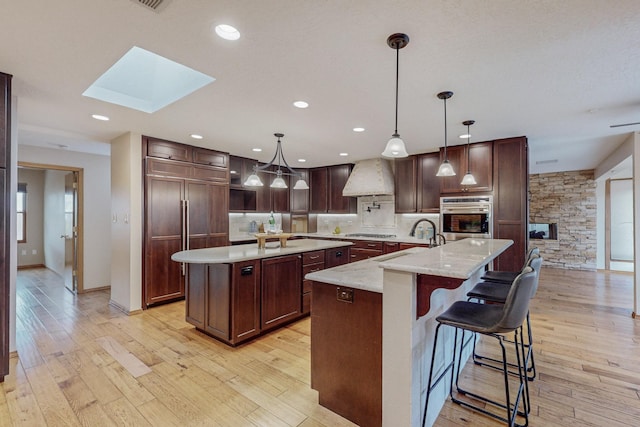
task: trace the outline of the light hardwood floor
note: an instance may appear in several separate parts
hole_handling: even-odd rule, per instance
[[[128,316],[108,306],[108,293],[104,291],[75,296],[66,291],[57,275],[43,269],[19,271],[18,275],[17,310],[18,357],[11,358],[11,373],[0,387],[0,426],[116,425],[149,426],[294,426],[313,427],[354,425],[317,404],[317,395],[309,386],[309,364],[310,322],[308,318],[235,349],[225,346],[197,332],[184,321],[184,302],[149,309],[138,315]],[[627,274],[576,272],[542,268],[540,289],[531,307],[538,378],[530,384],[532,397],[531,426],[640,426],[640,320],[631,320],[632,276]],[[437,426],[493,426],[501,423],[447,402],[437,421]],[[491,377],[487,369],[467,364],[463,373],[465,379],[477,380],[488,393],[499,393],[502,385],[498,377]]]

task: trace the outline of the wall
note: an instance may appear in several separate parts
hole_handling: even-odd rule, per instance
[[[18,253],[17,266],[33,266],[44,265],[43,223],[44,171],[41,170],[18,168],[18,182],[27,184],[26,223],[26,243],[18,243]]]
[[[106,212],[111,212],[110,230],[111,254],[111,304],[128,313],[142,309],[142,189],[143,191],[141,136],[137,134],[127,133],[111,141],[111,205]]]
[[[18,145],[17,154],[17,161],[49,165],[66,166],[83,169],[84,183],[84,202],[82,207],[84,214],[84,235],[83,239],[84,253],[84,268],[83,273],[85,290],[98,287],[108,286],[110,282],[110,274],[111,254],[108,248],[111,244],[110,221],[111,200],[110,189],[110,157],[56,149],[41,148],[32,146]]]
[[[536,239],[531,239],[529,245],[539,247],[544,260],[545,266],[568,269],[589,270],[596,270],[596,252],[597,248],[596,227],[596,183],[593,170],[537,174],[532,174],[529,178],[530,200],[529,223],[558,223],[558,241]]]

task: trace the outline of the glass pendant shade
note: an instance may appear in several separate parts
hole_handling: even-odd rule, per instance
[[[461,185],[476,185],[477,183],[473,175],[469,172],[466,174],[465,174],[461,182]]]
[[[451,176],[455,176],[456,174],[452,166],[448,160],[445,160],[440,166],[436,175],[437,176],[442,177]]]
[[[392,158],[399,158],[408,157],[408,153],[406,150],[405,144],[398,134],[394,134],[387,144],[385,149],[382,153],[382,156]]]
[[[283,178],[279,176],[274,179],[270,186],[272,188],[288,188]]]
[[[254,187],[259,187],[263,186],[263,184],[259,177],[254,173],[252,173],[246,180],[244,183],[245,186]]]
[[[298,179],[296,183],[293,188],[295,190],[308,190],[309,188],[308,184],[303,180],[305,179]]]

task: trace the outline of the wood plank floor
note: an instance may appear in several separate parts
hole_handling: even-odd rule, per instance
[[[175,303],[147,310],[140,315],[128,316],[108,306],[109,294],[104,291],[75,296],[68,292],[55,274],[43,269],[18,271],[17,332],[19,358],[11,358],[11,373],[0,387],[0,426],[132,425],[137,426],[354,426],[347,421],[317,404],[317,393],[309,388],[310,322],[308,318],[233,350],[201,334],[184,321],[184,303]],[[632,276],[624,273],[595,273],[542,269],[540,288],[531,308],[538,378],[531,383],[532,406],[530,426],[640,426],[640,321],[631,319]],[[438,426],[493,426],[501,423],[447,402],[437,421]],[[503,383],[487,369],[467,364],[463,373],[464,379],[481,384],[485,392],[498,394]]]

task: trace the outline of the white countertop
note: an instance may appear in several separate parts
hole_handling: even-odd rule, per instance
[[[313,239],[313,238],[328,239],[334,239],[338,240],[342,239],[351,240],[365,240],[374,241],[393,242],[417,244],[422,244],[426,245],[430,243],[428,239],[419,239],[415,237],[407,236],[400,236],[384,238],[376,237],[347,236],[348,233],[335,234],[333,233],[293,233],[295,237],[303,237]],[[237,236],[230,237],[230,242],[235,242],[256,241],[255,236],[248,234],[245,236]]]
[[[467,279],[478,269],[494,259],[513,244],[513,240],[499,239],[464,239],[433,248],[422,248],[418,247],[383,255],[365,260],[307,274],[304,278],[316,281],[381,293],[383,286],[383,269],[402,271],[421,274]]]
[[[287,240],[286,248],[279,247],[273,248],[258,249],[257,243],[220,247],[188,250],[175,253],[170,257],[173,261],[190,263],[207,264],[211,264],[232,263],[242,261],[266,258],[332,248],[348,246],[353,245],[350,242],[326,240],[302,239],[295,240]],[[277,244],[277,241],[268,241],[267,244]]]

